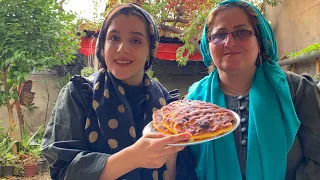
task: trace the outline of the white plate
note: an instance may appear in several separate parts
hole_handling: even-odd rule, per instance
[[[210,141],[217,139],[218,139],[227,135],[231,133],[239,126],[240,122],[240,118],[238,114],[232,111],[232,112],[236,118],[236,120],[233,125],[233,127],[229,132],[210,138],[203,139],[199,140],[191,140],[184,142],[182,142],[174,144],[169,144],[167,145],[174,146],[187,146],[194,145]],[[142,132],[143,135],[150,132],[159,132],[153,127],[152,122],[149,122],[144,128]]]

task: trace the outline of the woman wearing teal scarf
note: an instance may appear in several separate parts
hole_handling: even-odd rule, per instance
[[[284,73],[277,63],[278,57],[276,40],[269,24],[257,8],[248,2],[237,0],[229,0],[220,3],[210,12],[202,34],[201,50],[204,62],[209,68],[210,74],[198,82],[192,85],[189,90],[188,99],[207,101],[237,112],[241,118],[241,124],[235,132],[217,140],[190,147],[198,160],[196,169],[199,180],[239,180],[243,179],[252,180],[314,179],[320,179],[319,169],[320,159],[320,103],[319,90],[310,78],[306,76],[301,76],[291,73]]]

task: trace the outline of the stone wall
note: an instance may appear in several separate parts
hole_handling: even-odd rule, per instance
[[[276,7],[266,7],[266,18],[270,21],[275,33],[276,38],[278,43],[279,56],[281,57],[287,53],[301,50],[315,43],[320,43],[320,0],[282,0],[283,3]],[[315,75],[315,63],[311,63],[307,64],[295,64],[295,72],[300,74],[303,73],[307,73],[311,75]]]

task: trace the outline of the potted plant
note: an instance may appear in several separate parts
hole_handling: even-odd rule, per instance
[[[18,159],[19,158],[11,153],[6,153],[8,154],[1,153],[0,161],[1,165],[2,172],[4,177],[13,176],[13,173],[16,162]]]
[[[20,159],[22,160],[24,172],[24,176],[27,177],[32,177],[36,176],[37,168],[37,158],[32,154],[28,152],[21,151],[20,154]]]
[[[30,150],[30,153],[33,157],[35,161],[37,166],[36,170],[36,174],[40,174],[42,170],[43,160],[42,162],[40,158],[41,154],[40,147],[38,146],[34,149]]]
[[[3,175],[3,176],[7,177],[8,176],[12,176],[15,164],[18,159],[18,157],[12,153],[12,147],[18,142],[16,141],[11,141],[9,136],[8,133],[4,134],[3,133],[3,129],[4,128],[0,127],[0,161],[1,171]]]
[[[23,134],[23,138],[20,144],[21,151],[20,152],[20,157],[23,163],[24,173],[25,173],[25,177],[32,177],[36,176],[37,172],[39,173],[41,172],[42,162],[40,162],[40,157],[41,153],[40,148],[40,144],[41,140],[38,138],[42,135],[38,135],[41,134],[42,130],[40,127],[32,136],[29,135],[24,132]]]

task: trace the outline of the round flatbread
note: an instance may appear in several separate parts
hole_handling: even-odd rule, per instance
[[[159,132],[166,134],[174,134],[171,132],[166,128],[162,125],[162,117],[160,109],[156,111],[153,114],[153,119],[152,124],[153,122],[153,127]]]
[[[204,139],[214,137],[228,132],[232,130],[233,124],[236,120],[236,118],[230,110],[220,107],[214,104],[197,100],[179,100],[162,107],[159,112],[155,112],[153,121],[155,128],[158,131],[163,133],[166,132],[165,129],[174,134],[184,133],[187,132],[192,135],[191,139]],[[161,117],[162,121],[159,123]]]

